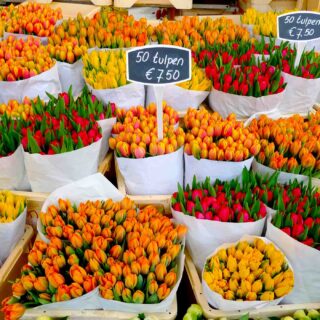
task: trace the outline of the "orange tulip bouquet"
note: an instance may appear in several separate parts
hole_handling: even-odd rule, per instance
[[[46,91],[56,96],[61,90],[57,66],[55,62],[49,55],[45,47],[41,44],[40,40],[30,36],[25,39],[18,39],[10,35],[7,39],[0,42],[0,103],[6,103],[10,100],[15,99],[22,102],[24,97],[34,98],[38,96],[43,99],[47,98]]]
[[[187,131],[185,139],[184,155],[185,159],[185,185],[192,183],[194,174],[200,181],[204,181],[206,177],[210,177],[212,181],[219,179],[223,181],[230,180],[240,176],[244,167],[250,168],[254,156],[258,154],[260,150],[259,136],[255,133],[251,133],[244,125],[242,121],[237,121],[234,114],[231,114],[224,120],[217,112],[211,113],[205,109],[197,110],[193,109],[189,109],[184,119],[184,123]]]
[[[117,115],[118,121],[113,128],[113,132],[115,136],[109,139],[109,144],[111,149],[115,150],[116,159],[120,172],[123,176],[128,194],[171,194],[175,189],[178,183],[183,184],[183,148],[185,136],[182,128],[177,127],[179,119],[177,112],[173,109],[164,103],[163,106],[163,139],[159,141],[157,131],[156,105],[152,103],[146,109],[140,106],[131,108],[130,110],[120,110]]]
[[[306,119],[299,115],[295,115],[288,118],[281,118],[274,121],[266,116],[261,116],[258,120],[254,119],[248,128],[253,134],[257,134],[260,138],[261,149],[256,155],[256,160],[254,163],[254,169],[264,174],[276,170],[280,171],[279,181],[282,183],[287,183],[295,178],[307,184],[310,176],[312,179],[312,183],[318,185],[318,179],[320,175],[320,148],[319,141],[320,129],[319,125],[320,119],[320,111],[309,115]]]
[[[184,265],[184,239],[187,229],[182,225],[175,225],[154,206],[148,206],[139,210],[133,201],[122,196],[102,175],[96,174],[56,190],[45,202],[38,221],[38,229],[43,240],[36,241],[28,256],[28,264],[22,267],[21,277],[12,284],[12,296],[3,301],[2,309],[8,319],[15,319],[23,314],[26,308],[39,306],[43,309],[64,309],[79,308],[85,302],[86,308],[95,309],[118,310],[137,313],[144,311],[150,312],[156,310],[163,312],[171,305],[181,279]],[[107,199],[105,195],[112,196],[115,200]]]

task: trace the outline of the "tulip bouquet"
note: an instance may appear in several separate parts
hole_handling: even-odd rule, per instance
[[[0,239],[1,243],[0,260],[0,267],[12,250],[23,235],[25,226],[26,218],[26,201],[24,197],[15,195],[9,191],[0,191]]]
[[[168,21],[166,19],[155,28],[156,37],[159,43],[164,44],[170,44],[190,48],[193,52],[198,54],[203,49],[208,48],[217,43],[221,44],[236,40],[248,41],[250,39],[250,35],[247,29],[237,25],[230,19],[224,17],[217,19],[207,18],[199,20],[199,17],[190,17],[184,16],[181,21]]]
[[[100,140],[102,136],[97,122],[92,122],[89,120],[79,116],[77,116],[77,121],[75,121],[75,117],[68,118],[66,115],[62,114],[58,117],[51,116],[48,112],[45,112],[44,117],[37,115],[30,117],[26,122],[22,130],[21,129],[22,137],[21,141],[25,150],[31,154],[38,153],[42,155],[48,154],[49,155],[60,154],[65,152],[69,152],[80,149]]]
[[[17,39],[10,35],[7,39],[0,42],[0,103],[6,103],[12,99],[16,99],[21,102],[24,97],[33,95],[32,98],[38,95],[42,98],[46,97],[44,92],[49,91],[53,94],[60,92],[60,83],[56,65],[53,59],[51,59],[45,47],[41,45],[40,40],[30,36],[26,39]],[[16,83],[16,81],[23,81],[23,82]]]
[[[173,153],[183,146],[184,142],[184,132],[182,128],[174,128],[177,123],[179,118],[177,112],[163,102],[164,139],[158,142],[157,131],[156,108],[154,103],[150,104],[146,109],[140,106],[138,107],[133,107],[128,110],[121,109],[117,111],[117,118],[119,121],[113,126],[112,133],[115,135],[109,139],[109,144],[111,149],[115,150],[118,157],[142,159],[141,158],[158,156]]]
[[[299,113],[306,114],[311,110],[313,106],[317,101],[318,95],[320,92],[320,57],[319,53],[313,51],[307,52],[303,52],[299,62],[296,66],[296,50],[288,50],[285,55],[280,52],[274,52],[270,58],[270,63],[280,66],[280,67],[283,72],[284,79],[287,84],[287,88],[284,99],[280,106],[281,113],[292,114]]]
[[[23,155],[23,149],[21,145],[21,124],[18,122],[11,119],[5,114],[0,119],[0,189],[16,189],[20,188],[22,182],[25,176],[25,169]]]
[[[56,31],[52,38],[55,43],[59,43],[66,39],[77,39],[80,45],[84,45],[90,48],[119,48],[141,46],[148,44],[148,39],[153,33],[153,26],[147,25],[147,21],[144,17],[136,21],[132,15],[120,14],[113,11],[108,12],[102,11],[95,14],[93,18],[84,17],[79,13],[75,19],[64,20],[61,25],[57,26]]]
[[[317,141],[319,132],[318,127],[320,112],[314,114],[310,114],[306,121],[302,116],[296,115],[286,118],[282,118],[275,120],[270,119],[266,116],[261,116],[258,120],[254,119],[251,123],[249,127],[250,132],[256,133],[260,136],[261,142],[261,150],[257,156],[257,170],[263,170],[262,164],[272,169],[281,171],[282,180],[289,182],[296,174],[318,178],[320,165],[319,156],[319,150]],[[301,176],[296,176],[301,180],[307,182],[309,178]]]
[[[256,65],[255,62],[246,66],[241,66],[237,68],[233,68],[231,59],[229,64],[225,65],[213,63],[206,67],[207,76],[213,81],[213,88],[209,96],[209,104],[212,109],[218,112],[225,117],[230,113],[235,112],[239,118],[247,118],[258,112],[265,112],[277,109],[284,96],[283,92],[286,86],[285,82],[280,70],[263,62]]]
[[[320,232],[320,196],[319,192],[300,182],[294,181],[285,186],[283,192],[279,195],[276,207],[277,211],[272,217],[268,217],[266,237],[274,242],[285,254],[291,262],[295,272],[297,286],[293,291],[288,298],[288,303],[298,303],[302,302],[311,303],[319,300],[320,296],[318,282],[320,279],[317,267],[320,260],[319,246]]]
[[[193,180],[192,189],[188,184],[185,192],[179,185],[179,191],[174,193],[172,197],[172,206],[173,210],[184,213],[184,214],[193,216],[197,219],[202,219],[225,222],[253,222],[265,218],[267,211],[265,204],[259,199],[257,193],[250,194],[248,188],[242,190],[240,182],[236,179],[232,180],[229,182],[223,182],[216,180],[213,185],[211,185],[209,176],[205,182],[200,183],[196,181],[196,176]],[[248,186],[248,182],[242,181],[247,186]]]
[[[54,32],[55,25],[57,21],[62,19],[62,13],[61,8],[53,9],[48,5],[41,4],[39,3],[31,2],[24,5],[15,7],[14,13],[11,17],[7,22],[5,26],[5,31],[9,33],[25,34],[38,36],[41,37],[47,37],[53,34]]]
[[[29,36],[26,40],[18,39],[10,35],[7,39],[0,42],[0,57],[1,59],[0,68],[1,81],[15,81],[30,78],[48,70],[54,65],[54,62],[46,51],[45,47],[40,44],[40,40]]]
[[[25,121],[21,119],[22,125],[21,133],[22,135],[21,142],[25,151],[24,156],[25,164],[29,180],[33,191],[45,191],[49,192],[67,183],[92,174],[97,172],[102,150],[102,134],[108,134],[102,131],[98,123],[95,119],[105,115],[103,108],[99,102],[93,102],[92,98],[88,93],[84,93],[77,101],[73,101],[71,90],[69,95],[64,93],[57,99],[51,96],[50,102],[44,106],[40,100],[33,104],[35,115],[30,117]],[[112,122],[109,126],[109,133],[110,135]],[[87,104],[81,98],[86,98]],[[69,102],[68,106],[65,102]]]
[[[9,100],[8,103],[4,103],[0,104],[0,116],[6,115],[11,118],[16,119],[21,118],[25,120],[30,116],[32,116],[34,113],[31,101],[29,98],[25,97],[22,102],[22,103],[16,100]]]
[[[191,184],[194,174],[200,180],[204,180],[208,175],[213,179],[229,180],[241,175],[242,170],[244,166],[250,168],[253,158],[260,150],[260,144],[258,135],[250,133],[248,129],[244,128],[243,122],[235,120],[235,114],[230,114],[226,119],[222,119],[218,112],[211,113],[205,109],[198,110],[189,109],[184,119],[185,126],[187,130],[185,141],[186,141],[184,149],[185,155],[185,184]]]
[[[265,238],[253,237],[245,237],[236,243],[223,245],[215,250],[213,254],[209,256],[203,270],[203,280],[204,292],[210,304],[216,308],[223,310],[236,310],[247,309],[251,307],[261,307],[266,306],[273,300],[278,303],[287,295],[291,292],[294,286],[295,282],[293,271],[284,254],[271,242]]]
[[[49,43],[47,47],[50,57],[56,59],[58,67],[59,76],[62,90],[66,92],[71,85],[75,93],[75,94],[79,94],[84,86],[85,84],[83,77],[82,71],[83,65],[81,58],[87,51],[87,45],[80,45],[78,40],[76,38],[70,39],[66,39],[60,40],[60,38],[52,37],[54,38],[49,38]]]
[[[83,72],[84,78],[91,92],[105,103],[112,101],[120,108],[128,107],[128,105],[144,105],[145,99],[145,94],[144,85],[137,83],[128,83],[126,76],[126,54],[124,50],[102,50],[100,51],[92,51],[91,53],[83,55],[83,66],[84,64]]]
[[[75,38],[73,41],[69,40],[61,40],[63,41],[57,43],[53,41],[50,37],[49,42],[47,48],[50,55],[50,56],[58,61],[65,62],[72,64],[74,63],[82,57],[87,51],[87,47],[84,45],[80,46],[77,40]]]
[[[126,198],[119,202],[114,202],[110,199],[105,201],[88,201],[73,205],[67,200],[59,199],[58,206],[50,205],[45,212],[40,213],[42,229],[50,241],[48,244],[42,241],[36,241],[28,256],[29,264],[22,268],[22,275],[12,286],[12,296],[3,302],[3,311],[9,317],[11,311],[18,309],[23,313],[25,307],[33,307],[38,305],[72,300],[92,291],[85,301],[96,298],[97,308],[110,304],[110,300],[129,304],[120,306],[126,309],[130,308],[130,304],[154,304],[167,299],[171,292],[176,292],[176,284],[182,273],[181,266],[178,261],[182,253],[182,241],[187,229],[182,225],[174,226],[168,217],[163,216],[155,207],[149,206],[137,212],[135,205],[130,199]],[[93,290],[99,286],[100,297]]]
[[[164,103],[163,114],[163,139],[159,141],[157,132],[156,105],[151,103],[145,110],[143,107],[136,107],[132,108],[128,111],[120,110],[117,116],[120,121],[116,123],[113,129],[114,136],[109,139],[110,148],[114,149],[119,170],[124,178],[127,190],[131,194],[168,194],[172,193],[177,182],[182,183],[183,179],[183,152],[182,147],[184,144],[185,135],[182,128],[177,128],[172,124],[177,124],[178,120],[178,113]]]

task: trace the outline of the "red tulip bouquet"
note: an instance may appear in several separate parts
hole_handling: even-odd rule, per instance
[[[297,285],[293,291],[287,298],[287,303],[298,303],[302,302],[307,303],[319,301],[320,296],[319,289],[320,276],[318,271],[318,267],[320,262],[320,248],[319,244],[320,240],[320,193],[309,186],[295,180],[290,185],[286,185],[283,190],[279,195],[276,207],[277,211],[273,216],[268,217],[266,237],[274,242],[284,253],[290,261],[295,272],[295,277]]]
[[[23,153],[23,149],[21,145],[21,126],[19,122],[13,120],[8,118],[8,117],[5,113],[0,119],[0,189],[19,189],[25,177],[25,169]]]
[[[234,113],[241,119],[247,118],[258,112],[266,112],[277,109],[278,106],[283,98],[283,92],[286,86],[280,70],[263,62],[256,65],[253,63],[247,66],[241,66],[235,69],[232,65],[232,61],[225,65],[215,62],[206,67],[207,76],[213,81],[213,88],[209,96],[209,104],[212,109],[219,112],[223,117],[227,117],[229,113]]]
[[[314,51],[308,52],[303,52],[300,61],[296,61],[297,57],[296,50],[288,50],[285,55],[280,52],[274,52],[270,59],[270,63],[279,66],[282,71],[282,74],[287,85],[287,89],[283,100],[280,105],[280,112],[287,114],[293,114],[298,113],[307,114],[316,102],[320,91],[320,54]]]
[[[25,164],[29,180],[33,191],[45,191],[49,192],[69,182],[74,181],[97,172],[98,168],[102,139],[102,132],[97,121],[94,118],[100,115],[90,113],[90,108],[95,108],[88,103],[88,108],[81,108],[81,104],[79,99],[79,106],[72,106],[73,100],[70,105],[66,106],[67,99],[67,95],[62,95],[57,99],[51,97],[51,102],[48,106],[48,110],[40,111],[41,102],[35,104],[35,108],[36,114],[25,121],[23,119],[22,139],[21,141],[25,151]]]

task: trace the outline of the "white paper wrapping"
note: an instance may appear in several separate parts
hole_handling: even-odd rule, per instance
[[[320,302],[320,274],[319,270],[320,260],[320,251],[303,244],[288,235],[284,232],[277,228],[271,223],[272,217],[270,216],[267,220],[267,228],[266,237],[275,243],[282,251],[290,262],[292,264],[295,276],[295,285],[293,291],[284,299],[284,303],[303,303]]]
[[[7,103],[10,99],[15,99],[19,101],[23,101],[24,97],[34,98],[38,96],[43,100],[46,101],[49,99],[45,92],[48,92],[56,97],[61,92],[61,88],[58,71],[57,62],[55,65],[49,70],[28,79],[11,82],[5,81],[0,81],[0,103]]]
[[[298,182],[302,182],[306,185],[308,185],[309,179],[309,177],[304,175],[291,173],[280,171],[278,178],[278,183],[283,184],[288,184],[296,179]],[[252,164],[252,169],[253,171],[263,175],[272,175],[276,170],[261,164],[256,160],[254,159],[253,163]],[[316,187],[320,187],[320,179],[314,178],[312,178],[312,185]]]
[[[229,181],[236,178],[241,178],[243,170],[245,166],[249,171],[254,157],[252,157],[246,160],[240,162],[224,161],[219,161],[206,159],[202,159],[198,160],[194,156],[184,153],[185,168],[185,186],[192,184],[193,176],[195,175],[198,181],[205,181],[206,177],[210,177],[212,182],[218,179],[222,181]]]
[[[284,82],[288,84],[287,85],[285,91],[285,95],[279,106],[280,112],[284,114],[293,114],[300,113],[307,114],[311,110],[313,106],[317,101],[318,94],[320,93],[320,78],[316,79],[303,79],[305,78],[295,76],[282,72],[284,78]]]
[[[99,298],[100,304],[104,310],[123,311],[135,313],[160,313],[167,312],[170,308],[176,296],[177,291],[181,281],[184,269],[185,255],[183,252],[180,252],[178,259],[178,268],[177,281],[175,285],[171,291],[168,297],[159,303],[155,304],[144,304],[126,303],[117,301],[107,300],[101,297]]]
[[[178,260],[178,279],[174,288],[168,297],[159,304],[132,304],[108,300],[103,299],[100,295],[98,289],[95,290],[81,297],[69,301],[50,304],[39,307],[36,309],[46,310],[50,310],[54,309],[58,310],[69,309],[74,309],[78,308],[83,309],[85,303],[85,309],[100,309],[120,311],[126,310],[126,312],[140,313],[141,312],[164,312],[169,309],[175,297],[183,273],[185,256],[183,252],[180,252]],[[42,206],[41,212],[46,212],[47,208],[53,204],[57,205],[59,198],[68,199],[73,203],[77,205],[86,200],[104,200],[110,198],[115,201],[120,201],[123,197],[123,195],[102,174],[98,173],[56,189],[53,193],[51,193]],[[40,220],[38,219],[37,224],[37,228],[40,237],[43,241],[48,242],[48,240],[42,232],[42,228]]]
[[[41,37],[28,34],[24,34],[14,33],[4,32],[3,37],[3,39],[7,39],[9,36],[13,36],[17,39],[21,39],[25,40],[29,39],[27,38],[32,36],[32,37],[40,40],[43,45],[48,45],[48,37]]]
[[[257,64],[259,61],[260,63],[264,61],[268,61],[270,59],[270,55],[268,54],[254,54],[254,56]]]
[[[77,180],[96,173],[98,169],[100,152],[102,140],[101,138],[100,140],[86,147],[74,151],[52,155],[29,154],[28,152],[24,152],[25,165],[29,181],[33,192],[51,192],[57,188]]]
[[[116,157],[119,169],[125,181],[126,189],[127,193],[131,195],[156,195],[171,194],[177,190],[177,184],[183,185],[183,148],[180,149],[172,153],[158,156],[139,159]]]
[[[211,290],[207,284],[203,279],[202,284],[204,293],[207,299],[209,304],[216,308],[220,310],[229,311],[241,310],[254,309],[259,309],[265,307],[278,305],[284,297],[279,298],[272,301],[238,301],[228,300],[224,299],[221,295]],[[213,253],[209,254],[206,260],[211,257],[215,255],[220,249],[226,248],[226,249],[237,244],[238,242],[243,241],[247,241],[252,244],[257,237],[248,235],[245,235],[239,240],[233,243],[226,243],[218,247]],[[260,237],[266,244],[271,243],[271,241],[264,237]],[[290,262],[286,259],[289,266],[292,269]]]
[[[185,111],[189,108],[193,108],[197,109],[200,105],[207,97],[209,95],[209,91],[204,91],[188,90],[180,87],[176,85],[167,85],[163,93],[163,99],[167,104],[173,108],[178,111]],[[147,91],[146,106],[153,102],[156,102],[154,90],[154,86],[147,86]]]
[[[59,77],[61,85],[61,90],[64,92],[68,92],[70,86],[72,85],[73,93],[74,96],[78,96],[81,92],[85,84],[85,82],[83,78],[82,70],[83,66],[82,59],[81,59],[76,62],[72,64],[67,63],[58,61],[57,62]]]
[[[133,83],[113,89],[94,89],[87,83],[89,90],[101,101],[105,104],[111,102],[115,103],[118,108],[122,108],[127,109],[131,108],[133,106],[144,106],[145,102],[145,88],[143,84],[137,83]]]
[[[113,125],[116,123],[116,117],[111,118],[97,121],[102,131],[102,139],[100,152],[99,159],[99,163],[103,160],[107,153],[109,149],[109,140],[111,133]]]
[[[19,190],[23,182],[26,175],[24,161],[23,148],[21,144],[12,155],[5,157],[0,158],[0,189]]]
[[[275,38],[275,45],[279,46],[281,44],[282,40],[278,38]],[[266,36],[264,36],[264,40],[266,44],[270,43],[270,37]],[[258,35],[254,35],[257,40],[260,41],[262,40],[262,36]]]
[[[264,96],[258,98],[250,96],[242,96],[223,92],[212,88],[212,89],[209,95],[209,105],[213,110],[218,112],[224,119],[231,113],[235,113],[238,119],[245,119],[251,116],[256,113],[261,112],[268,112],[272,110],[275,110],[279,107],[280,103],[284,97],[285,90],[281,93]]]
[[[227,242],[233,242],[238,241],[238,239],[245,235],[252,235],[261,236],[263,231],[266,219],[264,218],[254,222],[245,222],[241,223],[235,222],[226,222],[216,221],[197,219],[192,216],[186,215],[171,208],[172,214],[177,223],[186,225],[188,229],[186,244],[189,252],[196,267],[198,272],[200,273],[210,253],[218,247]]]
[[[242,22],[242,27],[245,27],[249,32],[251,37],[253,37],[254,33],[253,35],[253,31],[254,25],[252,24],[243,24]]]
[[[24,233],[27,211],[27,207],[13,222],[7,223],[0,223],[0,241],[1,245],[0,256],[0,264],[1,266],[14,248],[17,243],[22,237]]]
[[[101,308],[99,302],[98,296],[99,292],[99,288],[95,288],[94,290],[77,298],[66,301],[51,303],[40,306],[34,308],[34,310],[78,310],[76,309],[83,310],[92,310],[99,309]]]

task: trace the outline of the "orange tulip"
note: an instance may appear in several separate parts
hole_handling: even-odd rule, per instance
[[[118,259],[120,256],[122,252],[122,249],[120,245],[114,245],[110,250],[109,252],[112,257],[116,259]]]
[[[5,317],[5,319],[16,320],[20,318],[21,318],[25,311],[25,307],[22,304],[18,303],[13,303],[15,304],[10,304],[3,307],[1,311],[4,313]]]
[[[46,292],[48,288],[49,284],[48,280],[46,279],[48,278],[41,276],[43,277],[39,277],[35,280],[34,285],[35,290],[37,290],[39,292]]]
[[[136,274],[130,274],[125,277],[125,286],[130,289],[134,289],[136,287],[138,280],[138,278]]]
[[[85,291],[87,293],[91,291],[97,287],[97,282],[96,278],[90,275],[87,275],[84,279],[84,280],[83,284],[82,284]]]
[[[83,289],[81,285],[77,283],[72,283],[69,287],[70,294],[72,298],[76,298],[82,296],[83,294]]]
[[[72,265],[69,271],[70,276],[74,282],[81,284],[83,284],[84,280],[87,275],[87,272],[81,266],[77,265]]]
[[[170,293],[170,287],[169,289],[165,283],[164,283],[160,285],[157,291],[157,295],[160,301],[165,299]]]
[[[76,233],[71,234],[69,240],[74,248],[82,248],[83,244],[83,240],[81,235],[80,234],[76,232]]]
[[[12,285],[12,294],[13,296],[18,298],[22,296],[27,292],[23,285],[22,285],[21,281],[18,281],[13,284]]]
[[[28,262],[33,266],[38,266],[42,263],[41,262],[43,256],[41,251],[36,249],[33,249],[29,252],[28,257]]]
[[[57,291],[55,294],[55,298],[56,302],[58,302],[67,301],[71,299],[70,291],[68,286],[64,284],[62,284],[58,286]]]
[[[63,275],[60,274],[56,272],[51,272],[51,273],[47,275],[47,277],[49,284],[54,288],[58,288],[60,284],[61,285],[65,283],[65,279],[64,279]]]
[[[160,263],[156,265],[155,270],[155,274],[158,281],[164,281],[164,279],[167,273],[166,266],[164,264]]]

